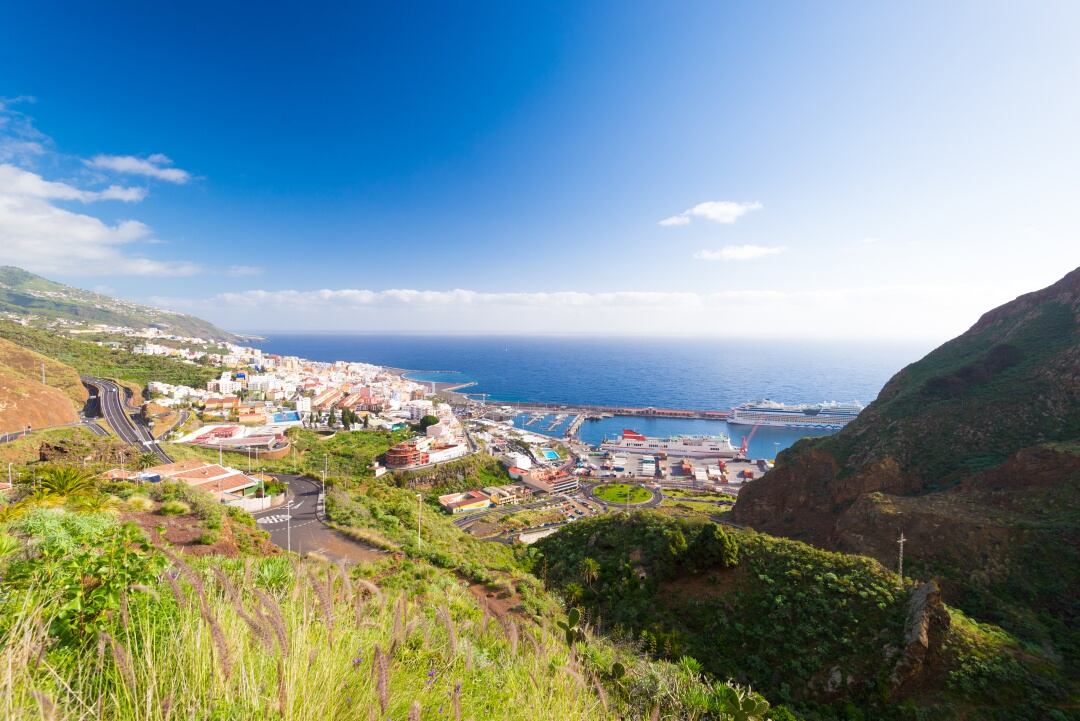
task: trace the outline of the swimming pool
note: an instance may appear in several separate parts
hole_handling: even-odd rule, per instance
[[[541,451],[547,460],[556,460],[560,457],[557,452],[549,448],[545,448]]]

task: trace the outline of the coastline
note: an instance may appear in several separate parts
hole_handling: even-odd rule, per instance
[[[407,378],[406,374],[413,372],[420,372],[410,369],[405,369],[383,366],[384,370],[400,378],[414,382],[432,385],[436,395],[441,395],[447,398],[451,405],[465,405],[470,400],[466,394],[459,392],[459,389],[471,387],[477,384],[475,381],[463,383],[431,381],[419,381]]]

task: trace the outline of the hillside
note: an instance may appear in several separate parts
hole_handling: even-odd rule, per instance
[[[52,359],[0,338],[0,433],[20,430],[28,426],[39,428],[76,422],[87,393],[74,369]],[[45,386],[41,381],[42,363],[45,371]]]
[[[1080,272],[1078,268],[1050,287],[1023,296],[987,313],[970,330],[897,373],[859,418],[833,437],[802,441],[779,455],[776,468],[744,489],[734,509],[735,520],[760,530],[805,540],[824,547],[867,554],[894,565],[899,533],[906,535],[905,555],[912,574],[940,577],[946,599],[969,612],[1060,653],[1075,671],[1080,665],[1080,419]]]
[[[192,316],[125,301],[58,283],[13,266],[0,266],[0,313],[10,313],[23,317],[34,316],[49,320],[62,320],[91,325],[97,323],[134,328],[155,327],[172,334],[216,340],[235,341],[237,337],[204,320]]]
[[[207,380],[217,375],[213,369],[162,356],[135,355],[124,349],[113,349],[44,330],[0,319],[0,338],[23,348],[51,358],[74,369],[80,374],[126,380],[144,386],[151,380],[202,387]]]
[[[579,521],[538,542],[535,567],[572,602],[579,603],[610,633],[635,639],[646,651],[663,658],[694,657],[710,674],[748,684],[774,702],[789,704],[806,719],[1043,719],[1068,700],[1064,681],[1049,656],[1025,648],[1001,630],[980,625],[941,603],[935,584],[909,582],[900,590],[897,576],[869,558],[819,550],[802,543],[718,526],[705,520],[674,519],[654,510]]]
[[[707,679],[695,663],[658,661],[596,635],[572,613],[564,617],[557,603],[519,565],[514,551],[502,545],[473,543],[466,553],[476,566],[502,578],[468,584],[459,558],[448,558],[462,536],[446,518],[425,513],[425,551],[402,543],[398,550],[352,566],[333,565],[313,553],[302,559],[270,546],[250,516],[183,484],[102,482],[79,467],[48,465],[37,467],[35,485],[20,484],[7,501],[0,495],[0,640],[0,664],[13,671],[0,680],[0,717],[7,719],[296,719],[494,719],[542,721],[627,719],[789,721],[793,718],[746,689]],[[408,491],[386,487],[380,499],[361,493],[349,513],[368,516],[389,533],[401,526],[401,539],[412,538],[416,498]],[[511,577],[530,586],[534,594],[518,607],[502,602],[502,584]]]

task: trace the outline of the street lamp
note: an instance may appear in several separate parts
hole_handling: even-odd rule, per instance
[[[416,496],[418,501],[418,516],[417,533],[418,551],[420,550],[421,544],[421,527],[422,505],[422,493],[417,492]]]

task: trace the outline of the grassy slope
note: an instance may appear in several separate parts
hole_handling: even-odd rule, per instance
[[[925,488],[933,490],[972,472],[996,466],[1020,449],[1041,442],[1073,439],[1080,435],[1080,407],[1034,400],[1064,398],[1066,390],[1046,368],[1068,354],[1080,340],[1072,309],[1052,301],[1019,319],[1007,316],[947,343],[902,371],[886,387],[868,415],[852,424],[851,430],[809,443],[841,461],[841,475],[855,472],[869,459],[888,454],[898,459],[905,471],[922,479]],[[1004,358],[998,370],[992,360],[1002,347],[1016,349],[1015,357]]]
[[[214,369],[195,365],[164,357],[134,355],[125,350],[114,350],[47,331],[27,327],[8,321],[0,321],[0,337],[22,347],[52,358],[75,369],[80,374],[127,380],[143,386],[152,380],[204,388],[206,381],[217,376]]]
[[[138,529],[127,530],[107,513],[60,510],[56,499],[25,500],[18,506],[0,506],[0,570],[6,582],[0,601],[0,668],[0,716],[12,720],[101,718],[158,721],[173,718],[226,719],[503,719],[527,721],[649,718],[706,719],[750,702],[751,695],[704,681],[695,663],[661,664],[587,633],[573,648],[554,624],[559,615],[551,598],[530,617],[514,614],[491,617],[461,583],[458,568],[438,568],[419,554],[400,555],[350,569],[250,549],[238,557],[171,555],[141,544]],[[447,535],[457,532],[443,518],[424,530],[432,545],[452,542]],[[206,529],[218,504],[201,502],[188,491],[185,496]],[[412,494],[387,487],[381,510],[396,514],[395,502]],[[143,505],[148,500],[130,495],[130,483],[105,487]],[[172,497],[165,485],[153,487],[160,501]],[[512,564],[511,550],[490,548]],[[763,710],[744,717],[764,721]]]
[[[657,513],[640,512],[576,522],[537,543],[548,581],[580,601],[609,628],[631,634],[660,656],[694,655],[711,673],[746,681],[773,700],[798,703],[811,717],[834,718],[824,684],[832,668],[855,680],[834,702],[872,711],[876,718],[904,718],[905,708],[880,706],[892,663],[883,652],[885,646],[901,647],[907,596],[897,591],[897,577],[870,559],[819,550],[805,544],[732,529],[741,556],[737,567],[693,569],[695,536],[710,526],[702,521],[670,518]],[[1045,705],[1061,701],[1053,669],[1045,660],[1023,665],[1016,658],[1034,658],[1006,633],[974,624],[953,610],[954,624],[946,643],[948,664],[931,688],[909,700],[909,708],[924,706],[936,718],[947,718],[960,709],[980,707],[979,718],[1044,718]],[[980,700],[987,686],[996,688],[992,699]],[[594,560],[599,568],[591,573],[585,569]]]

